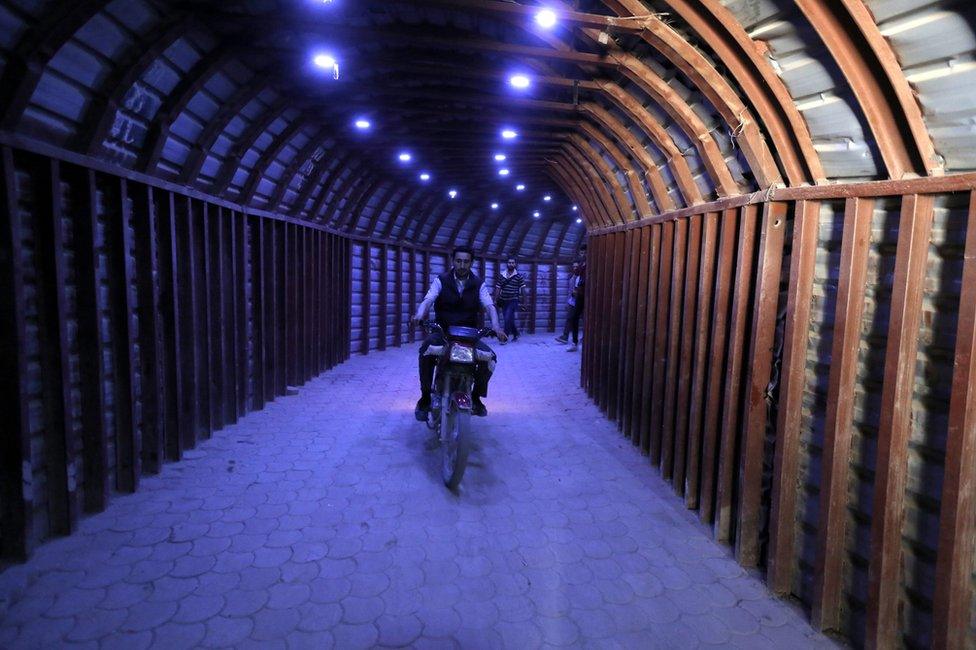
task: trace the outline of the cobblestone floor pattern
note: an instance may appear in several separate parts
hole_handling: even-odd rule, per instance
[[[0,647],[163,648],[200,647],[361,648],[391,646],[485,648],[590,647],[655,649],[696,647],[791,648],[835,647],[809,627],[799,610],[771,597],[759,580],[744,573],[725,548],[710,541],[705,530],[578,388],[579,356],[538,334],[503,347],[487,404],[491,415],[474,421],[474,450],[458,496],[447,492],[439,479],[438,450],[428,449],[428,432],[411,415],[417,391],[415,346],[355,358],[222,431],[157,476],[145,478],[138,494],[117,497],[105,512],[83,520],[78,534],[42,545],[29,562],[0,573]]]

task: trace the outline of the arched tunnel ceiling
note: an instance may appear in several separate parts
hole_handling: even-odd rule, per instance
[[[60,1],[1,0],[0,5],[0,128],[244,204],[326,224],[344,232],[429,245],[470,242],[489,255],[516,251],[533,257],[570,256],[588,228],[616,224],[719,198],[786,186],[937,175],[976,168],[976,35],[973,3],[947,0],[585,0],[514,3],[496,0],[257,0],[176,2],[168,0]],[[314,53],[328,51],[339,60],[339,79],[311,64]],[[543,4],[560,14],[554,30],[541,29],[532,19]],[[506,82],[514,70],[530,75],[532,87],[517,94]],[[493,153],[506,152],[510,177],[499,177]],[[520,133],[513,143],[502,143],[498,132],[509,125]],[[351,124],[364,115],[373,129],[359,133]],[[404,166],[395,157],[408,149],[415,159]],[[422,169],[432,175],[427,184],[417,178]]]

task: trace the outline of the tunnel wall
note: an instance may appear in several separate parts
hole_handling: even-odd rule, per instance
[[[359,353],[399,346],[422,338],[419,331],[411,331],[408,320],[423,299],[433,279],[452,265],[447,250],[434,250],[392,243],[375,243],[365,240],[352,243],[351,352]],[[520,260],[520,271],[526,279],[525,310],[518,313],[517,322],[520,331],[531,334],[541,331],[553,332],[564,323],[567,310],[569,265],[550,261]],[[476,257],[473,271],[484,279],[491,290],[506,261],[501,258]]]
[[[727,203],[592,233],[589,249],[583,384],[590,395],[720,541],[731,545],[741,564],[762,570],[773,592],[802,600],[817,627],[838,632],[860,647],[884,624],[895,627],[899,645],[929,648],[938,625],[947,625],[949,607],[958,608],[956,621],[968,626],[967,648],[976,642],[976,611],[967,596],[976,584],[972,539],[953,536],[974,508],[959,492],[974,477],[970,405],[976,264],[976,195],[966,183],[951,184],[948,192],[920,182],[911,194],[900,184],[869,184],[809,191],[809,199],[738,205]]]
[[[43,539],[74,531],[82,514],[102,510],[113,494],[137,491],[143,475],[159,472],[164,462],[178,460],[201,440],[349,357],[350,241],[317,225],[250,210],[138,175],[122,176],[80,163],[3,146],[0,150],[0,194],[0,412],[5,420],[0,453],[0,543],[5,558],[22,559]]]

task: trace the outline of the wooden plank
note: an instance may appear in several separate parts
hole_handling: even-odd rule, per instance
[[[182,303],[188,307],[189,317],[181,320],[181,338],[188,343],[181,348],[182,361],[187,373],[185,397],[187,408],[183,415],[186,419],[182,426],[182,450],[195,448],[198,435],[203,431],[209,421],[206,398],[209,380],[206,376],[206,347],[205,322],[202,309],[202,293],[204,289],[199,242],[199,234],[202,224],[195,214],[194,200],[187,198],[181,202],[185,210],[178,221],[181,231],[178,235],[180,251],[180,282]]]
[[[660,467],[663,479],[669,480],[673,479],[675,454],[675,427],[678,374],[684,299],[685,268],[687,261],[688,219],[674,222],[673,249],[671,271],[670,302],[668,318],[668,341],[667,345],[664,399],[662,406],[662,427],[661,462]]]
[[[314,309],[315,303],[314,299],[315,279],[314,250],[312,245],[313,231],[307,228],[303,228],[303,276],[305,284],[304,294],[305,298],[303,306],[305,313],[305,352],[304,356],[305,362],[305,369],[304,376],[306,381],[315,376],[314,359]]]
[[[403,246],[395,246],[394,248],[396,259],[396,273],[395,290],[394,313],[395,324],[394,333],[394,345],[401,348],[403,341],[404,314],[403,312],[404,302],[403,298],[404,286]]]
[[[759,539],[761,523],[763,465],[768,409],[766,394],[771,380],[783,252],[788,208],[788,204],[776,202],[764,204],[758,254],[757,281],[751,327],[750,359],[746,369],[745,421],[743,427],[738,477],[739,492],[736,531],[736,555],[739,563],[750,568],[758,565],[760,552]]]
[[[557,327],[558,286],[558,264],[552,263],[550,269],[550,284],[549,288],[550,294],[550,298],[548,310],[548,332],[555,332]]]
[[[226,339],[224,325],[224,317],[226,313],[224,271],[224,238],[222,228],[222,221],[216,207],[203,203],[202,208],[204,231],[204,273],[207,280],[206,295],[208,316],[207,327],[209,347],[208,370],[210,381],[210,433],[222,428],[225,422],[226,384],[227,377],[224,364]]]
[[[325,333],[327,278],[326,273],[325,234],[319,231],[312,231],[314,256],[313,261],[315,306],[314,315],[314,339],[313,346],[315,354],[315,374],[318,375],[326,369],[325,352],[325,343],[326,337]]]
[[[142,418],[142,456],[143,470],[150,473],[161,472],[165,449],[165,429],[163,387],[166,379],[163,373],[162,325],[159,316],[161,303],[159,282],[157,210],[151,187],[139,185],[137,193],[133,198],[134,206],[133,224],[138,315],[138,330],[140,369],[141,378],[139,395]]]
[[[161,387],[163,419],[162,451],[164,458],[175,461],[182,457],[181,438],[181,415],[184,409],[180,324],[181,316],[178,234],[175,195],[170,192],[149,188],[155,195],[154,202],[158,218],[159,248],[158,258],[159,268],[159,320],[161,345],[160,349],[162,377]]]
[[[719,445],[719,464],[716,485],[714,535],[717,541],[727,542],[731,540],[733,507],[735,499],[735,470],[741,438],[741,430],[746,366],[751,350],[747,350],[749,319],[748,315],[752,291],[755,265],[755,237],[759,212],[758,205],[749,205],[741,209],[731,316],[729,324],[729,340],[722,421]]]
[[[632,247],[631,242],[632,236],[627,233],[621,233],[619,237],[620,257],[620,269],[619,298],[616,304],[615,312],[616,324],[614,328],[616,335],[613,353],[615,360],[611,367],[611,375],[613,388],[609,408],[611,415],[611,420],[616,422],[618,429],[622,427],[622,414],[624,395],[627,391],[628,387],[623,378],[626,362],[626,352],[627,340],[626,331],[628,322],[629,292],[631,261],[630,252]]]
[[[265,253],[265,237],[263,221],[260,217],[245,215],[245,226],[248,230],[249,270],[248,274],[251,288],[251,308],[250,317],[252,324],[250,347],[252,358],[251,362],[253,377],[251,407],[255,410],[262,410],[267,400],[267,374],[266,323],[265,274],[266,270]]]
[[[289,336],[287,325],[287,316],[286,267],[285,263],[287,224],[273,223],[271,231],[272,271],[271,276],[271,284],[273,312],[273,336],[274,379],[275,395],[285,395],[287,391],[288,375],[287,340]]]
[[[976,553],[976,445],[976,190],[970,197],[956,339],[951,395],[948,416],[948,431],[940,515],[938,551],[936,562],[935,589],[932,602],[933,619],[932,642],[934,649],[959,650],[971,646],[970,619],[974,595],[970,577]]]
[[[222,321],[224,325],[222,331],[222,342],[225,395],[224,418],[227,424],[236,422],[238,413],[238,405],[240,398],[237,378],[239,374],[237,348],[238,336],[236,258],[238,253],[235,221],[233,211],[217,206],[216,210],[221,234],[221,255],[218,262],[221,269],[221,280],[223,299]]]
[[[74,229],[74,254],[76,281],[77,340],[91,343],[78,345],[78,362],[80,397],[80,419],[84,467],[83,478],[84,508],[86,512],[98,512],[106,508],[111,487],[109,483],[108,432],[105,411],[105,375],[102,355],[103,323],[99,307],[98,248],[99,229],[96,180],[95,173],[76,168],[63,170],[73,176],[76,217]],[[12,410],[4,407],[3,412],[17,414]],[[13,315],[9,321],[5,316],[0,319],[12,323]]]
[[[720,219],[721,230],[718,242],[718,257],[715,273],[715,284],[712,306],[712,318],[709,355],[707,363],[707,379],[705,399],[705,412],[702,422],[702,459],[700,471],[699,518],[704,523],[711,523],[714,512],[716,476],[717,469],[719,421],[722,410],[722,398],[725,373],[725,359],[731,291],[731,280],[735,255],[736,232],[738,228],[739,216],[738,209],[724,211]]]
[[[528,318],[528,334],[536,334],[536,322],[539,292],[538,291],[539,284],[538,279],[538,262],[532,262],[530,266],[530,288]]]
[[[592,376],[592,390],[595,400],[601,411],[606,412],[605,397],[607,386],[606,377],[609,353],[609,335],[608,316],[611,303],[610,288],[613,272],[613,234],[601,239],[600,246],[599,273],[596,294],[598,307],[595,311],[592,325],[596,340],[595,355]]]
[[[295,232],[294,247],[293,255],[295,288],[294,286],[296,331],[295,347],[294,352],[295,356],[296,374],[295,385],[303,385],[307,379],[306,359],[307,355],[307,274],[305,240],[306,228],[297,225]]]
[[[624,319],[623,306],[625,290],[624,279],[625,272],[628,268],[627,250],[627,241],[625,233],[614,234],[614,272],[612,277],[610,322],[611,334],[609,352],[609,363],[605,377],[609,384],[607,410],[611,421],[619,421],[619,396],[622,389],[621,376],[622,352],[622,341],[624,334]]]
[[[370,347],[371,309],[372,309],[371,300],[372,271],[371,258],[371,244],[368,242],[364,242],[362,247],[361,310],[361,333],[360,350],[361,354],[368,354]]]
[[[236,278],[237,335],[238,401],[238,416],[241,417],[249,411],[256,408],[248,401],[251,393],[251,377],[257,374],[257,369],[251,366],[248,348],[252,346],[253,328],[257,323],[248,324],[248,272],[253,263],[251,259],[251,232],[246,214],[234,212],[234,217],[237,230],[236,244],[238,253],[237,257]],[[257,290],[252,281],[251,288],[251,300]]]
[[[627,254],[624,288],[625,293],[624,324],[622,340],[621,362],[619,366],[621,391],[618,406],[617,423],[622,433],[629,436],[629,429],[631,418],[631,409],[634,401],[637,397],[634,392],[634,384],[630,381],[633,376],[635,337],[637,314],[637,294],[641,259],[640,252],[640,231],[629,231],[628,242],[626,246]]]
[[[24,310],[25,300],[23,270],[24,265],[21,215],[13,152],[4,146],[0,151],[3,178],[0,187],[2,198],[0,205],[0,403],[4,416],[0,422],[0,492],[0,552],[4,558],[24,560],[34,547],[32,465],[27,389],[26,322]]]
[[[615,374],[616,341],[618,337],[617,327],[619,316],[617,295],[622,275],[620,261],[622,257],[621,242],[622,234],[614,233],[607,237],[606,265],[603,286],[603,306],[600,321],[597,325],[602,331],[600,370],[598,378],[599,405],[601,410],[610,418],[610,406],[616,386],[612,379]]]
[[[389,268],[388,260],[389,248],[385,243],[379,246],[380,261],[379,262],[379,290],[378,337],[378,350],[386,350],[388,306],[389,298],[388,294]]]
[[[702,238],[699,264],[696,306],[697,320],[693,331],[692,374],[689,401],[688,441],[684,491],[686,508],[695,509],[699,504],[699,489],[701,482],[703,424],[705,405],[706,383],[709,368],[710,336],[713,296],[715,290],[716,264],[719,217],[718,213],[708,213],[700,217],[702,224]]]
[[[782,363],[772,483],[769,543],[767,555],[767,581],[771,590],[778,595],[789,594],[792,588],[795,565],[795,545],[796,511],[799,452],[803,395],[806,384],[806,357],[809,340],[810,314],[816,258],[820,207],[818,202],[805,201],[796,204],[794,214],[793,237]]]
[[[839,629],[845,534],[847,514],[848,482],[857,360],[863,308],[873,200],[853,198],[846,203],[829,378],[823,453],[821,487],[811,619],[817,629],[834,630]]]
[[[60,167],[58,161],[40,160],[30,168],[34,216],[32,220],[35,242],[35,261],[37,273],[38,343],[41,371],[43,443],[49,532],[53,535],[68,535],[76,526],[80,508],[80,496],[77,489],[78,460],[76,456],[77,446],[73,429],[75,414],[71,397],[71,380],[70,375],[71,355],[68,317],[66,241],[63,225],[64,211]]]
[[[866,633],[866,646],[876,648],[894,647],[901,637],[902,625],[898,613],[901,588],[902,537],[905,509],[905,496],[909,467],[909,443],[912,425],[912,403],[926,269],[934,212],[934,202],[931,196],[908,195],[902,199],[885,361],[878,435],[871,527],[872,550],[869,567]]]
[[[683,295],[682,322],[680,334],[679,363],[677,381],[676,408],[674,430],[674,456],[672,485],[679,496],[684,496],[687,462],[689,403],[690,399],[697,311],[699,264],[701,250],[703,217],[689,219]]]
[[[351,355],[351,347],[350,343],[351,333],[352,281],[352,252],[351,243],[347,238],[343,238],[341,246],[345,275],[343,285],[343,317],[342,324],[344,335],[344,343],[342,351],[342,356],[343,360],[349,359]]]
[[[297,338],[298,334],[297,311],[297,293],[296,263],[295,258],[296,248],[295,239],[298,226],[287,224],[283,233],[282,270],[282,276],[280,280],[285,300],[283,307],[284,312],[283,335],[283,361],[285,365],[285,388],[281,394],[287,394],[287,387],[297,385]]]
[[[644,372],[643,363],[645,351],[645,334],[647,323],[648,295],[648,280],[651,274],[650,262],[651,254],[651,227],[639,229],[637,264],[633,343],[630,380],[631,384],[631,394],[630,407],[625,414],[623,433],[636,445],[640,440],[640,424],[643,405],[646,400],[643,391],[643,382]]]
[[[413,318],[418,306],[418,292],[416,275],[417,273],[417,250],[412,247],[409,250],[409,312],[410,318]],[[416,328],[410,327],[408,333],[408,340],[412,343],[416,341]]]
[[[336,245],[335,236],[327,234],[325,238],[326,257],[327,261],[325,276],[328,290],[325,308],[326,312],[325,317],[327,368],[332,368],[338,363],[337,354],[338,346],[338,313],[339,295],[341,278],[339,274],[340,270],[337,261],[338,250]]]
[[[671,300],[671,284],[673,249],[675,234],[675,222],[669,222],[661,225],[660,259],[657,268],[656,320],[654,330],[655,334],[653,342],[653,382],[651,386],[651,407],[649,423],[649,452],[651,463],[656,466],[660,465],[662,453],[663,419],[663,406],[667,377],[666,373],[668,360],[669,321]]]
[[[658,294],[660,270],[660,262],[662,255],[662,225],[651,226],[650,241],[650,253],[647,283],[647,312],[643,343],[644,355],[640,365],[642,374],[640,382],[641,390],[641,407],[637,430],[642,453],[650,455],[651,439],[652,396],[653,389],[655,348],[658,302]]]
[[[110,303],[113,350],[113,383],[115,390],[114,410],[116,430],[116,488],[121,492],[133,492],[137,490],[141,473],[140,440],[135,408],[138,398],[136,394],[136,369],[132,361],[132,355],[138,343],[133,324],[132,291],[135,276],[132,257],[131,206],[128,194],[128,181],[120,178],[118,186],[112,188],[111,197],[115,203],[110,208],[108,229],[110,233],[107,245],[110,258]]]

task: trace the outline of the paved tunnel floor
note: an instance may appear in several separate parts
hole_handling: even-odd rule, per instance
[[[475,420],[474,451],[458,497],[447,492],[440,481],[437,451],[427,449],[428,432],[411,416],[416,394],[415,346],[355,358],[203,443],[184,460],[145,480],[139,493],[117,498],[104,513],[85,519],[78,534],[41,546],[29,562],[0,574],[0,647],[178,648],[200,646],[346,648],[392,646],[487,648],[583,647],[686,648],[701,646],[756,648],[834,647],[810,628],[799,611],[771,597],[759,580],[745,574],[671,494],[669,489],[578,389],[579,357],[541,334],[498,349],[500,360],[487,402],[490,418]]]

